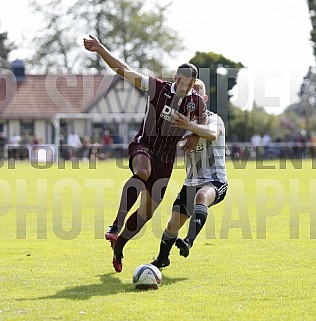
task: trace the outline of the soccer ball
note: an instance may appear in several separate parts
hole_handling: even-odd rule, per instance
[[[159,269],[155,266],[151,264],[142,264],[136,268],[133,274],[133,282],[136,286],[137,289],[156,289],[161,285],[162,281],[162,275]]]

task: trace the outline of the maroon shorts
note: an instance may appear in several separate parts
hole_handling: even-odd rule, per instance
[[[132,161],[133,157],[140,154],[144,154],[150,159],[152,171],[146,183],[146,187],[155,202],[159,203],[163,199],[171,174],[172,174],[173,164],[164,163],[154,155],[150,148],[140,143],[133,142],[128,146],[129,160],[129,167],[133,173]]]

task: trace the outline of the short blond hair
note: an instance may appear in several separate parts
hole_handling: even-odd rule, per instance
[[[206,89],[205,85],[203,81],[197,78],[195,81],[194,86],[193,84],[193,88],[197,91],[198,91],[202,90],[203,95],[207,94],[206,93]]]

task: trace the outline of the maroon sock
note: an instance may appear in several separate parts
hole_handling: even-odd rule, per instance
[[[118,213],[113,223],[113,225],[117,225],[120,230],[122,226],[123,226],[125,218],[127,214],[135,203],[136,203],[138,197],[141,191],[146,189],[146,182],[144,181],[136,175],[133,175],[125,184],[123,189],[119,208]]]
[[[145,225],[146,221],[145,219],[138,215],[137,211],[135,211],[128,219],[125,225],[125,227],[121,234],[118,238],[115,244],[116,249],[121,250],[123,250],[123,248],[127,242],[139,232],[144,225]]]

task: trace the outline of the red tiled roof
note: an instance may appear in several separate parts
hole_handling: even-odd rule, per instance
[[[7,75],[0,75],[0,118],[5,119],[14,119],[29,118],[27,119],[49,118],[58,113],[80,113],[85,112],[87,108],[104,96],[107,92],[120,78],[119,76],[99,75],[65,75],[61,74],[57,75],[26,75],[24,82],[17,83],[12,73]]]

